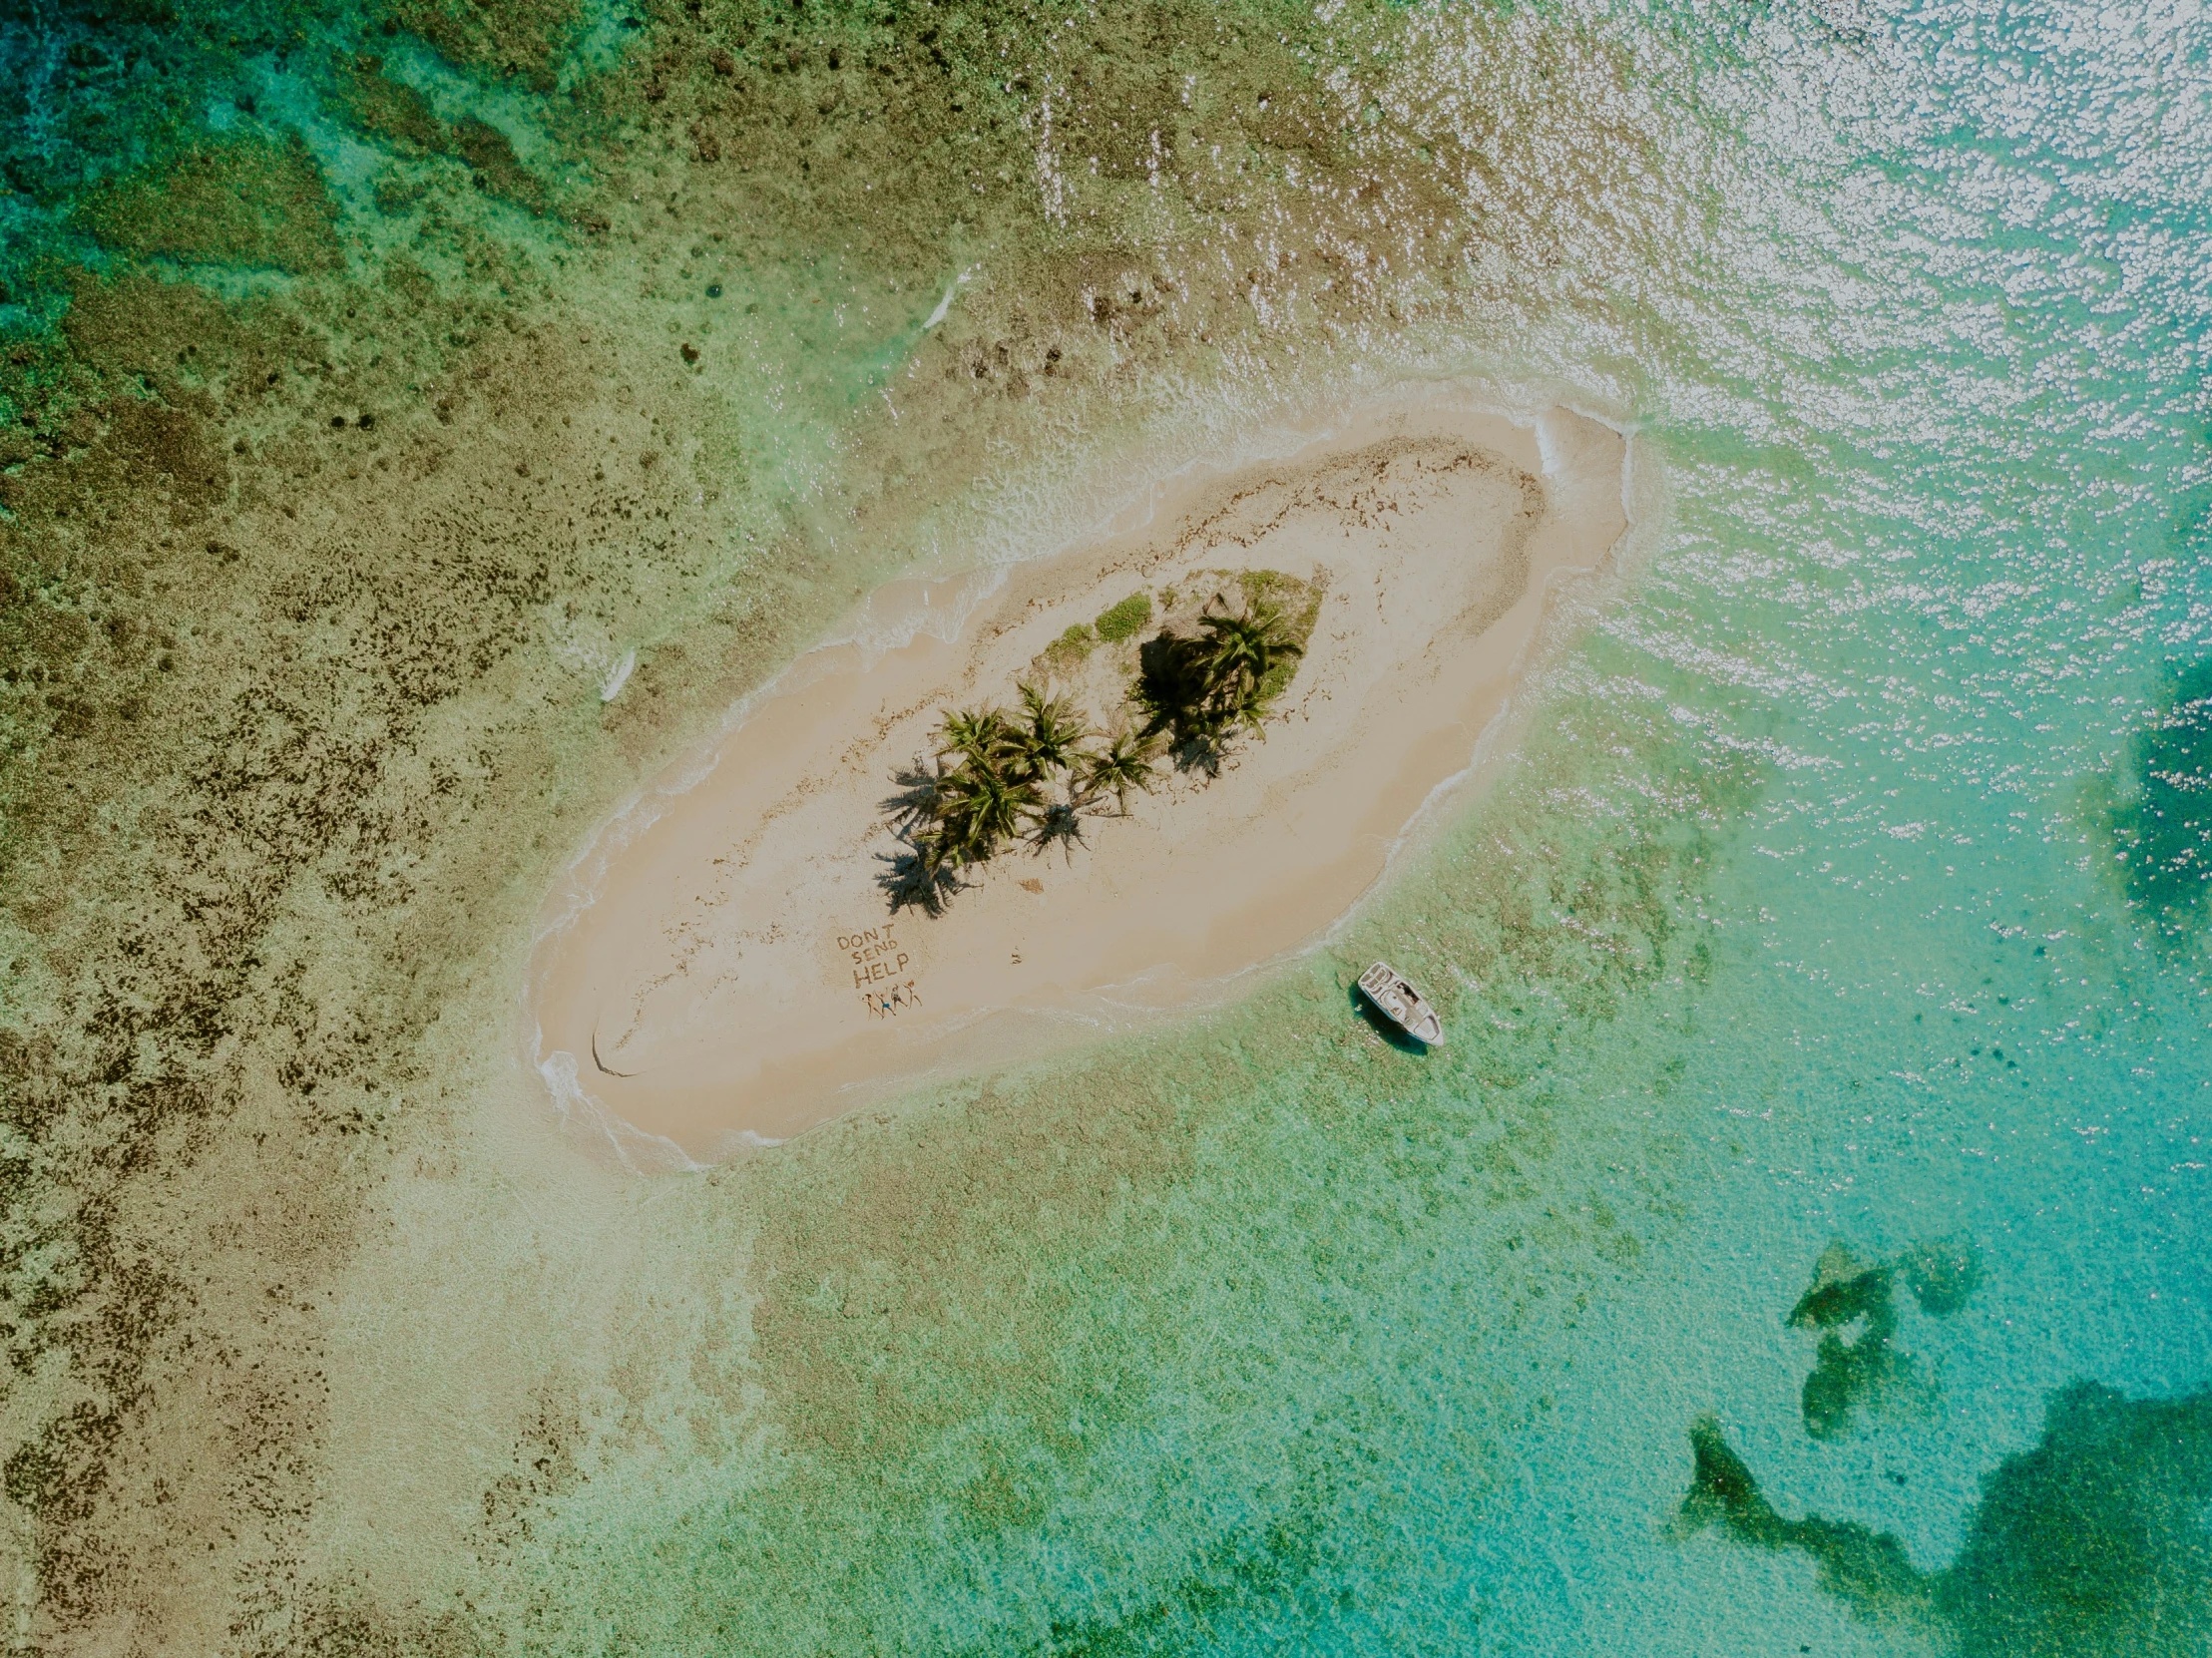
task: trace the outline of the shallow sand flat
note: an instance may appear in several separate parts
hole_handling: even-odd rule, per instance
[[[1177,483],[1138,526],[1072,553],[1018,567],[946,640],[925,633],[872,659],[849,643],[810,652],[718,743],[701,781],[659,801],[650,827],[613,826],[592,899],[547,932],[532,966],[535,1055],[561,1093],[703,1157],[748,1137],[784,1138],[914,1078],[1031,1054],[1218,998],[1226,980],[1315,940],[1354,905],[1440,786],[1468,777],[1476,748],[1524,673],[1551,576],[1596,565],[1622,534],[1623,440],[1607,428],[1558,410],[1526,427],[1497,416],[1432,407],[1368,414],[1279,461]],[[1053,639],[1137,590],[1189,592],[1259,568],[1281,571],[1325,590],[1305,658],[1266,729],[1212,782],[1176,777],[1119,815],[1091,819],[1085,850],[1002,854],[937,917],[892,909],[880,881],[899,847],[883,821],[895,774],[928,751],[943,707],[1009,701]],[[974,588],[951,583],[873,602],[943,609]],[[1103,718],[1107,695],[1097,662],[1068,681]]]

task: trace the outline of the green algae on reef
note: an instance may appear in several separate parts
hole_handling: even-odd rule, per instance
[[[1931,1391],[1913,1356],[1899,1344],[1900,1318],[1893,1287],[1901,1274],[1924,1312],[1947,1318],[1967,1305],[1979,1276],[1978,1256],[1971,1246],[1954,1242],[1918,1246],[1900,1261],[1862,1268],[1840,1242],[1831,1245],[1818,1262],[1813,1283],[1789,1314],[1787,1325],[1821,1331],[1815,1363],[1802,1388],[1801,1405],[1806,1432],[1817,1439],[1834,1439],[1852,1431],[1862,1410],[1873,1413],[1909,1402],[1926,1403]],[[1849,1340],[1841,1332],[1856,1324],[1864,1327]]]
[[[5,27],[10,235],[0,253],[0,657],[6,1218],[7,1489],[21,1520],[31,1639],[90,1644],[159,1626],[178,1647],[495,1640],[469,1613],[408,1603],[472,1574],[468,1549],[542,1535],[553,1453],[520,1454],[570,1418],[524,1373],[483,1396],[484,1433],[517,1447],[518,1474],[484,1473],[485,1533],[370,1585],[305,1564],[303,1536],[375,1527],[327,1449],[354,1407],[335,1381],[336,1289],[395,1203],[485,1156],[468,1100],[487,1075],[435,1043],[454,1020],[496,1024],[494,973],[572,841],[655,762],[789,655],[918,541],[996,452],[1071,426],[1158,426],[1208,374],[1245,395],[1314,334],[1443,318],[1479,285],[1468,217],[1435,161],[1549,168],[1559,152],[1483,101],[1459,124],[1394,92],[1370,45],[1405,35],[1391,8],[1351,8],[1331,24],[1199,5],[1079,19],[1030,10],[801,12],[781,5],[240,4],[71,10]],[[824,1444],[876,1444],[888,1428],[807,1383],[810,1348],[769,1302],[763,1329],[793,1421]],[[1619,66],[1586,36],[1522,27],[1553,113],[1610,94]],[[1108,1138],[1092,1173],[1110,1188],[1155,1166]],[[640,662],[618,700],[599,689],[626,649]],[[958,306],[924,331],[946,280],[967,269]]]
[[[583,0],[506,0],[490,6],[465,0],[393,0],[381,10],[387,34],[402,30],[417,36],[455,63],[495,77],[515,77],[535,92],[546,93],[556,89],[560,72],[587,20]]]
[[[336,229],[337,209],[314,158],[295,134],[282,139],[238,138],[194,147],[165,165],[101,182],[74,210],[71,221],[113,249],[192,262],[239,266],[268,265],[297,274],[332,269],[343,261]]]
[[[450,124],[439,118],[429,100],[416,87],[385,74],[382,59],[366,51],[334,65],[336,103],[365,132],[391,142],[401,155],[440,156],[463,162],[477,188],[538,213],[547,210],[551,201],[545,185],[521,163],[506,132],[475,115],[463,115]],[[393,180],[379,186],[381,204],[394,202]]]

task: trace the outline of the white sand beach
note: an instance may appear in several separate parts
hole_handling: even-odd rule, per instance
[[[871,659],[851,643],[814,650],[781,678],[642,833],[612,836],[596,891],[540,942],[530,978],[533,1060],[567,1070],[601,1111],[707,1159],[742,1138],[783,1139],[918,1079],[1027,1056],[1218,1000],[1237,976],[1315,942],[1379,879],[1394,847],[1446,784],[1468,785],[1477,744],[1524,678],[1554,578],[1598,566],[1623,533],[1623,440],[1607,427],[1557,409],[1532,424],[1431,405],[1382,409],[1339,425],[1287,459],[1174,482],[1139,526],[1014,570],[948,640],[926,634]],[[1260,738],[1246,739],[1217,778],[1163,771],[1159,787],[1087,819],[1082,848],[1007,851],[976,869],[940,915],[893,909],[881,880],[901,848],[885,822],[896,776],[930,751],[943,709],[1014,701],[1018,681],[1051,682],[1103,725],[1126,680],[1136,644],[1047,654],[1068,629],[1142,592],[1158,622],[1265,569],[1321,592],[1307,652]]]

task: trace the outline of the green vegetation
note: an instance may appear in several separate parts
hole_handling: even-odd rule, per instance
[[[1278,654],[1258,685],[1261,701],[1270,703],[1288,685],[1319,614],[1320,592],[1314,586],[1270,569],[1240,572],[1237,577],[1247,612],[1264,607],[1280,612],[1288,638],[1300,649]]]
[[[1148,792],[1154,779],[1152,764],[1156,751],[1155,745],[1140,734],[1124,732],[1114,735],[1105,748],[1090,753],[1084,760],[1083,789],[1094,800],[1112,792],[1118,813],[1126,816],[1128,792],[1132,789]]]
[[[1119,602],[1095,620],[1098,637],[1110,642],[1122,642],[1135,636],[1150,619],[1152,612],[1150,597],[1140,591]]]
[[[1100,641],[1088,623],[1077,623],[1070,626],[1044,653],[1044,661],[1052,670],[1065,672],[1081,664]]]
[[[1150,753],[1120,737],[1098,753],[1089,746],[1095,734],[1067,700],[1025,683],[1018,711],[987,707],[943,713],[935,756],[898,778],[904,789],[890,804],[895,828],[911,847],[884,880],[896,908],[913,905],[934,913],[960,882],[961,873],[1021,841],[1036,851],[1082,844],[1084,820],[1107,791],[1123,801],[1129,787],[1148,787]]]
[[[961,885],[965,871],[1020,843],[1036,852],[1082,845],[1086,819],[1107,809],[1126,816],[1129,794],[1152,789],[1163,753],[1180,769],[1216,775],[1236,736],[1258,730],[1271,703],[1293,677],[1319,605],[1317,592],[1296,622],[1262,594],[1312,591],[1272,572],[1240,577],[1241,607],[1216,594],[1187,634],[1164,627],[1138,650],[1138,672],[1111,735],[1104,735],[1078,713],[1070,699],[1024,683],[1017,710],[992,706],[943,712],[934,755],[895,778],[901,790],[886,803],[893,829],[907,845],[882,880],[895,909],[912,905],[934,914]],[[1055,669],[1082,661],[1099,642],[1126,642],[1151,615],[1150,600],[1140,593],[1110,609],[1093,628],[1074,624],[1043,655]]]
[[[337,208],[314,159],[297,136],[288,135],[280,142],[246,137],[190,149],[172,165],[123,176],[94,189],[73,214],[75,223],[115,249],[194,263],[267,266],[298,273],[335,269],[343,262],[336,228]]]
[[[1194,637],[1163,632],[1143,647],[1133,699],[1145,715],[1144,734],[1166,737],[1180,766],[1217,774],[1233,735],[1258,728],[1268,707],[1293,674],[1305,647],[1281,610],[1261,600],[1238,613],[1216,608],[1218,600],[1209,605]]]

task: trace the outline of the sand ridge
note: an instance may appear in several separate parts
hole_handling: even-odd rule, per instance
[[[1532,424],[1431,405],[1373,413],[1316,439],[1287,459],[1179,483],[1140,526],[1016,570],[948,640],[925,633],[872,659],[850,642],[810,652],[717,743],[710,769],[609,858],[596,893],[541,941],[531,972],[534,1058],[569,1099],[702,1157],[796,1133],[916,1079],[1048,1050],[1217,999],[1236,977],[1312,942],[1356,904],[1437,791],[1469,773],[1480,734],[1501,716],[1527,667],[1551,578],[1597,565],[1622,534],[1623,440],[1606,427],[1555,409]],[[902,849],[885,822],[895,777],[929,750],[943,708],[1014,700],[1016,682],[1048,680],[1103,724],[1121,694],[1136,646],[1055,649],[1056,640],[1137,592],[1178,616],[1256,571],[1279,572],[1320,599],[1305,656],[1259,740],[1247,740],[1217,777],[1172,773],[1120,814],[1090,817],[1081,849],[1002,852],[938,916],[891,906],[885,879]]]

